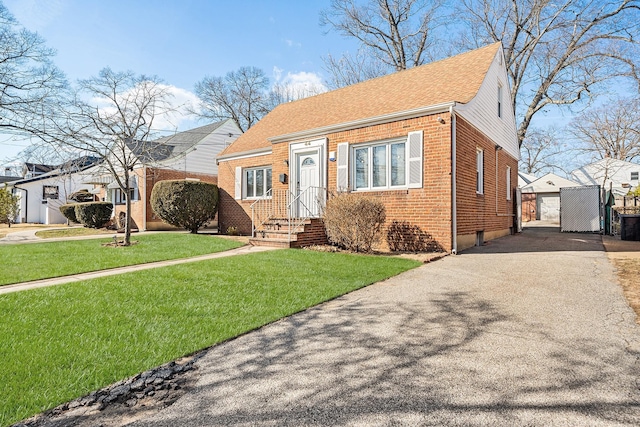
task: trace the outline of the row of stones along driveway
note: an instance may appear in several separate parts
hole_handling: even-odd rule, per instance
[[[538,228],[504,238],[421,267],[282,320],[211,349],[195,363],[198,377],[195,386],[170,406],[126,425],[135,426],[302,426],[331,425],[350,426],[391,425],[510,426],[640,426],[640,331],[616,281],[615,273],[603,250],[600,235],[559,234],[556,229]]]

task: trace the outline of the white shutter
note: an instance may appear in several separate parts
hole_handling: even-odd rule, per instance
[[[415,132],[409,132],[407,140],[407,149],[408,155],[407,159],[408,179],[408,188],[422,188],[423,162],[423,131],[417,131]]]
[[[235,168],[235,193],[234,198],[237,199],[241,199],[242,197],[242,168],[238,166],[238,167]]]
[[[349,185],[349,143],[342,143],[337,145],[337,180],[336,178],[338,192],[344,192],[348,191]]]

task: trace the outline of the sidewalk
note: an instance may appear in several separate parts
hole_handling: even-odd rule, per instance
[[[196,256],[187,258],[168,260],[128,266],[58,277],[0,286],[0,295],[25,290],[45,287],[120,274],[168,266],[238,255],[274,250],[279,248],[246,245],[242,247],[221,252]],[[108,235],[96,236],[82,236],[73,238],[51,239],[42,240],[35,237],[35,230],[31,238],[27,232],[12,233],[19,236],[9,241],[9,243],[21,243],[44,242],[76,239],[93,239],[101,237],[108,237]]]
[[[103,233],[99,234],[69,237],[43,239],[36,236],[37,232],[53,230],[65,229],[70,228],[63,225],[57,225],[59,226],[44,228],[35,228],[14,232],[8,232],[4,238],[0,238],[0,244],[34,243],[50,242],[72,240],[94,239],[103,237],[108,238],[110,234]]]

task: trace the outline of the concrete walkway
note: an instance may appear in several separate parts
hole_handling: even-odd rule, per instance
[[[144,270],[211,259],[221,258],[230,256],[254,253],[277,249],[278,248],[264,247],[247,245],[242,247],[222,252],[208,254],[186,258],[154,262],[91,272],[84,273],[20,283],[9,285],[0,286],[0,295],[9,293],[38,288],[45,287],[91,279]],[[96,238],[95,235],[90,237]]]
[[[437,261],[340,298],[215,347],[197,362],[200,377],[195,387],[168,408],[127,426],[375,426],[405,425],[410,426],[640,426],[640,331],[617,283],[599,235],[557,233],[557,229],[540,227]]]
[[[39,228],[35,227],[30,229],[13,232],[8,232],[6,236],[0,239],[0,244],[13,244],[32,243],[36,243],[71,240],[81,240],[101,238],[108,238],[112,235],[103,233],[99,234],[69,237],[43,239],[36,236],[37,232],[52,230],[66,229],[67,227],[63,225],[53,227],[45,228]],[[118,234],[114,232],[113,234]]]

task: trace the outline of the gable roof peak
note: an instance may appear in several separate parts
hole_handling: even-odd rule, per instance
[[[475,97],[502,45],[498,42],[480,48],[437,61],[368,80],[320,94],[279,105],[248,130],[220,154],[223,156],[270,147],[273,139],[281,136],[331,128],[339,125],[357,123],[368,120],[450,103],[467,103]]]

